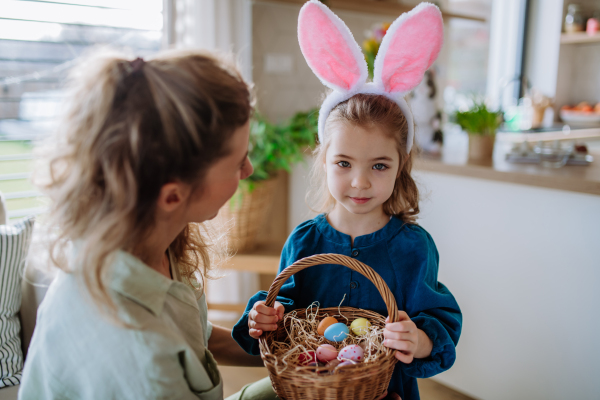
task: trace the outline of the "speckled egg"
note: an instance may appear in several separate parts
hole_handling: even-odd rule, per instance
[[[345,347],[339,352],[338,359],[343,360],[349,360],[357,362],[362,362],[364,358],[364,351],[360,346],[356,345],[350,345]]]
[[[316,351],[316,355],[318,360],[324,362],[328,362],[332,360],[337,358],[338,354],[338,351],[332,345],[328,344],[323,344],[318,347]]]
[[[310,351],[303,353],[300,354],[298,359],[298,363],[301,365],[307,365],[313,362],[316,362],[316,352],[311,350]]]
[[[337,319],[333,317],[325,317],[319,324],[317,328],[317,331],[319,335],[324,335],[325,330],[330,326],[336,323],[338,323]]]
[[[345,338],[349,336],[349,330],[347,326],[343,323],[337,323],[330,326],[325,330],[324,335],[326,339],[335,342],[342,342]]]
[[[363,318],[359,318],[354,320],[351,324],[350,328],[355,335],[360,336],[365,334],[369,332],[369,328],[371,325],[369,321],[367,319]]]

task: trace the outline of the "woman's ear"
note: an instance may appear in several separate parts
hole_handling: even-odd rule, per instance
[[[186,203],[187,200],[191,193],[191,189],[190,186],[181,182],[171,182],[162,186],[158,197],[157,206],[159,210],[169,213],[174,211]]]

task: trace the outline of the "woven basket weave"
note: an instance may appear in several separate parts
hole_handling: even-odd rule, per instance
[[[228,231],[228,245],[230,250],[234,252],[252,250],[256,245],[256,238],[259,231],[265,221],[266,216],[272,204],[277,183],[277,179],[274,178],[257,183],[253,191],[235,195],[231,201],[226,203],[220,210],[218,218],[225,223],[233,222],[233,226]]]
[[[313,367],[294,366],[280,371],[276,368],[277,358],[271,351],[273,341],[284,342],[288,340],[285,325],[279,321],[277,331],[265,332],[259,339],[259,345],[263,361],[268,370],[273,387],[279,398],[287,400],[314,399],[333,400],[340,399],[371,400],[376,399],[386,391],[397,360],[394,355],[395,351],[389,348],[376,362],[362,363],[337,369],[334,374],[316,374]],[[391,322],[398,321],[397,305],[394,297],[383,280],[373,269],[357,260],[346,256],[335,254],[321,254],[304,258],[294,263],[279,274],[270,287],[266,301],[267,306],[272,307],[281,287],[290,276],[308,267],[324,264],[336,264],[345,266],[362,274],[375,284],[386,305]],[[362,317],[368,319],[372,324],[381,328],[385,327],[385,317],[375,312],[348,307],[318,309],[318,319],[340,313],[351,320]],[[297,309],[297,318],[306,318],[306,309]],[[324,367],[319,370],[332,372],[336,367]]]

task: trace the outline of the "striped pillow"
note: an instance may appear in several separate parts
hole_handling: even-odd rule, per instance
[[[21,327],[18,315],[21,304],[21,287],[22,275],[35,219],[33,216],[14,225],[0,225],[0,387],[19,385],[23,367],[23,355],[21,345],[20,333]]]

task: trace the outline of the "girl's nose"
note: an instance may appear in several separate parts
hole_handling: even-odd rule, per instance
[[[369,180],[366,174],[361,173],[357,173],[353,178],[352,183],[351,182],[352,187],[356,189],[361,190],[369,189],[371,185]]]

